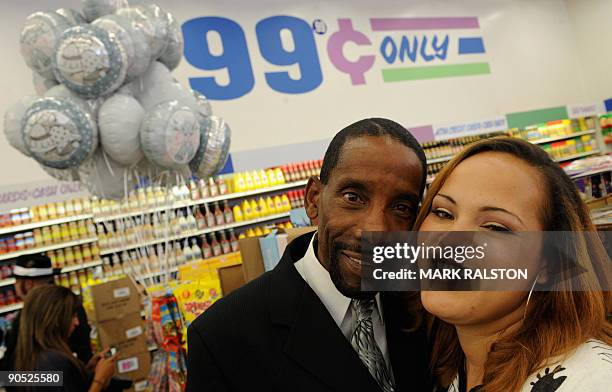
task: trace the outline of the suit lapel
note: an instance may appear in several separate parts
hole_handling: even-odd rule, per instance
[[[303,256],[312,236],[311,232],[294,240],[288,247],[272,276],[271,289],[271,314],[273,323],[284,325],[290,329],[284,347],[285,353],[297,364],[334,390],[341,391],[379,391],[378,385],[344,336],[323,304],[314,292],[301,277],[292,264]]]

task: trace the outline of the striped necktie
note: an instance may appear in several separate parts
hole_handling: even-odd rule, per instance
[[[393,380],[387,367],[382,353],[375,340],[373,328],[372,315],[374,304],[374,300],[360,300],[352,299],[351,306],[354,321],[355,320],[355,328],[351,336],[351,344],[361,360],[366,366],[373,377],[384,392],[394,392]]]

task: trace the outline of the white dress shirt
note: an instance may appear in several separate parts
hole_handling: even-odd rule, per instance
[[[301,276],[320,299],[342,332],[349,342],[356,323],[350,308],[351,298],[347,297],[340,293],[332,281],[329,273],[320,263],[315,254],[314,247],[314,243],[317,233],[315,233],[303,258],[293,264]],[[377,294],[374,309],[372,315],[373,329],[375,339],[382,353],[391,375],[392,372],[387,345],[386,335],[382,313],[382,306],[380,298],[380,294]]]

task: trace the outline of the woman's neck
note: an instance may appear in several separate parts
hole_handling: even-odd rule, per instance
[[[524,307],[522,305],[509,314],[497,320],[480,324],[468,325],[455,325],[460,344],[465,357],[465,369],[467,380],[467,391],[469,391],[474,387],[482,384],[485,371],[485,363],[492,345],[502,337],[516,330],[521,325]]]

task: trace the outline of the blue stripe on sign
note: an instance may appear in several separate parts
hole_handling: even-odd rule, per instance
[[[604,101],[605,107],[607,112],[612,112],[612,98],[611,98]]]
[[[484,43],[482,38],[478,37],[476,38],[459,38],[459,54],[476,54],[485,53]]]
[[[220,175],[223,174],[229,174],[234,172],[232,157],[231,152],[228,156],[228,158],[225,165],[224,166],[220,171],[218,174]]]

